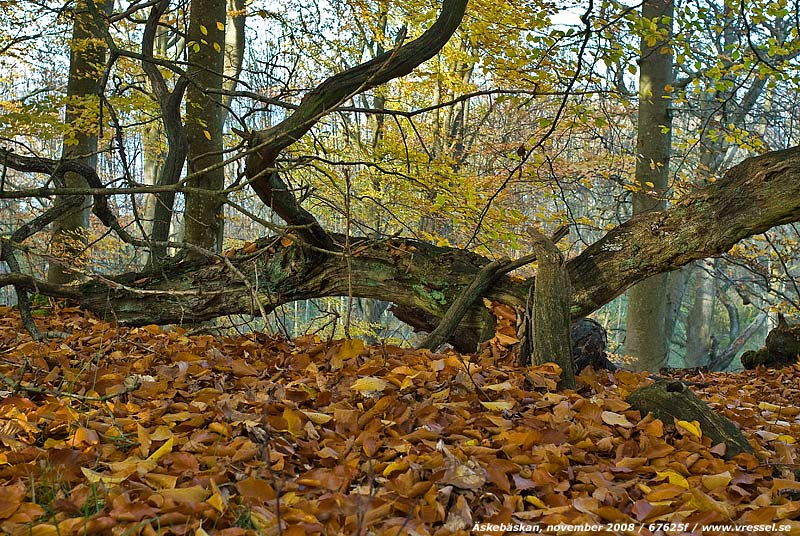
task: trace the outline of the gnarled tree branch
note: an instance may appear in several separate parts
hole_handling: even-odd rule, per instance
[[[660,272],[671,271],[691,261],[724,253],[742,239],[784,223],[800,220],[800,147],[749,159],[729,171],[722,179],[684,199],[668,210],[639,216],[615,228],[566,264],[572,285],[571,318],[582,317],[602,306],[639,280]],[[351,258],[349,273],[339,254],[319,252],[297,242],[287,247],[264,240],[261,253],[231,260],[240,272],[250,278],[250,288],[255,289],[267,312],[286,302],[316,297],[349,295],[386,300],[400,306],[395,315],[414,326],[431,332],[456,298],[491,260],[469,251],[439,247],[411,239],[369,241],[351,238],[352,247],[359,252]],[[83,305],[101,314],[112,314],[120,321],[131,324],[195,322],[233,313],[254,313],[252,292],[221,263],[182,263],[171,268],[169,280],[162,274],[133,274],[116,280],[125,286],[113,287],[95,282],[78,287]],[[519,307],[524,306],[531,281],[515,281],[504,275],[483,293],[486,298]],[[464,346],[472,348],[488,317],[479,301],[466,316],[452,338]]]
[[[467,0],[444,0],[439,17],[431,27],[418,38],[404,45],[380,55],[369,61],[328,78],[305,96],[291,115],[274,127],[253,134],[249,142],[253,150],[247,161],[247,174],[254,190],[263,202],[269,206],[287,223],[301,228],[297,233],[308,243],[327,249],[335,249],[334,243],[313,215],[300,206],[290,189],[274,170],[275,161],[280,151],[291,145],[307,132],[323,117],[349,98],[357,94],[409,73],[420,64],[434,56],[447,42],[459,26],[466,8]]]

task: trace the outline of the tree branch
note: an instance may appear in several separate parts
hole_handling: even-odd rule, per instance
[[[297,241],[286,247],[267,238],[258,241],[259,250],[247,256],[231,257],[231,263],[250,278],[250,289],[222,263],[181,263],[171,267],[168,279],[159,272],[119,276],[111,286],[103,282],[89,282],[77,288],[82,306],[128,324],[197,322],[223,315],[252,312],[254,288],[267,313],[280,304],[310,298],[349,295],[348,280],[354,297],[375,298],[397,304],[396,317],[426,331],[432,331],[458,296],[490,261],[475,253],[454,248],[437,247],[417,240],[397,238],[379,241],[350,238],[354,251],[349,272],[340,255],[317,250]],[[691,261],[725,253],[737,242],[774,226],[800,220],[800,146],[745,160],[711,185],[701,189],[666,210],[638,216],[617,227],[567,263],[572,292],[570,315],[573,319],[583,317],[619,295],[631,285],[654,274],[673,270]],[[524,307],[532,280],[518,281],[502,275],[482,296],[516,307]],[[474,305],[452,338],[472,347],[485,319],[483,305]]]
[[[299,139],[323,117],[352,96],[410,73],[416,67],[436,54],[446,43],[459,26],[466,8],[467,0],[444,0],[440,14],[432,26],[417,39],[378,56],[367,62],[330,77],[305,96],[296,110],[286,119],[274,127],[254,133],[249,141],[253,151],[247,161],[247,174],[254,190],[264,203],[271,207],[287,224],[307,227],[300,234],[305,241],[324,249],[335,249],[333,242],[314,216],[301,207],[284,181],[273,171],[278,153]]]

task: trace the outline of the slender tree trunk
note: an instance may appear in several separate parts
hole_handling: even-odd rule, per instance
[[[97,164],[98,137],[100,118],[100,84],[106,56],[106,46],[103,38],[106,21],[100,17],[94,17],[86,2],[95,0],[79,0],[75,6],[71,47],[70,67],[67,88],[67,101],[65,123],[73,129],[63,140],[62,159],[76,159],[94,169]],[[63,259],[65,265],[73,264],[82,253],[87,242],[91,198],[85,195],[85,202],[78,208],[68,212],[54,222],[50,253]],[[61,284],[73,281],[76,276],[59,263],[53,261],[48,268],[48,282]],[[64,186],[70,188],[88,188],[86,180],[79,173],[67,172],[64,176]],[[97,11],[102,14],[109,14],[114,3],[109,0],[103,5],[97,0]],[[79,127],[75,124],[79,121],[87,126]]]
[[[671,145],[671,114],[669,109],[670,101],[665,88],[672,80],[672,55],[668,45],[672,32],[673,0],[645,0],[642,5],[643,19],[655,21],[660,34],[654,42],[650,36],[642,36],[640,62],[636,181],[641,190],[633,194],[633,214],[637,215],[653,211],[663,210],[666,206],[665,194],[668,180]],[[665,321],[668,312],[666,274],[659,274],[639,283],[630,290],[627,323],[626,353],[639,357],[635,367],[644,370],[657,370],[666,365],[668,353]]]
[[[715,281],[713,275],[713,262],[702,261],[694,268],[694,300],[688,315],[686,330],[686,343],[685,366],[690,368],[703,366],[707,365],[712,344],[712,327],[716,293]]]
[[[206,191],[202,192],[189,191],[185,194],[186,204],[184,217],[185,227],[184,239],[186,243],[217,251],[221,250],[220,234],[223,200],[214,193],[224,188],[222,123],[223,113],[217,99],[222,88],[224,61],[226,6],[226,0],[193,0],[190,13],[188,50],[189,68],[187,74],[191,80],[191,85],[187,88],[185,129],[188,142],[189,175],[188,186]]]
[[[671,343],[678,320],[682,303],[685,295],[688,282],[689,273],[684,269],[680,269],[669,273],[668,278],[668,289],[667,298],[668,302],[667,309],[667,316],[665,319],[665,339]]]
[[[160,118],[156,118],[142,128],[143,172],[143,184],[155,186],[161,184],[162,170],[167,154],[165,132]],[[144,204],[139,214],[146,240],[153,236],[153,231],[157,197],[151,194],[145,194]],[[165,56],[167,42],[166,33],[162,32],[156,36],[156,41],[154,45],[160,55]],[[146,265],[151,263],[150,252],[147,252]]]
[[[243,65],[245,45],[245,31],[246,19],[245,0],[227,0],[227,21],[225,26],[224,67],[224,78],[221,85],[225,91],[232,91],[236,89]],[[228,111],[233,99],[228,95],[223,95],[221,101],[223,107],[221,111],[221,121],[223,125],[227,117]]]

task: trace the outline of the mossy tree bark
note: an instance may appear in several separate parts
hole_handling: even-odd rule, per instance
[[[64,139],[62,147],[62,158],[74,159],[92,168],[97,166],[98,134],[100,127],[100,101],[102,73],[106,59],[107,50],[104,40],[107,24],[104,17],[109,15],[114,3],[110,0],[79,0],[73,9],[73,29],[71,41],[70,65],[67,86],[67,99],[65,123],[70,129]],[[76,276],[67,269],[81,254],[87,242],[91,198],[84,195],[84,202],[59,216],[53,224],[51,252],[55,257],[62,257],[65,263],[52,262],[48,268],[48,282],[58,284],[70,283]],[[84,188],[89,185],[83,175],[73,172],[63,174],[63,185],[68,188]],[[90,9],[86,2],[95,2],[95,9]]]
[[[531,246],[537,257],[538,265],[530,315],[532,324],[531,337],[532,348],[531,357],[533,364],[541,364],[552,361],[559,365],[562,370],[559,387],[563,389],[575,389],[575,374],[572,353],[570,327],[570,280],[564,257],[555,244],[534,228],[528,231],[531,237]]]
[[[438,247],[411,239],[366,240],[352,237],[350,273],[339,252],[344,236],[328,234],[335,251],[329,252],[296,241],[285,247],[276,239],[262,239],[259,251],[227,258],[241,276],[229,269],[226,263],[211,259],[177,264],[168,273],[135,274],[95,281],[76,287],[45,286],[33,279],[17,275],[0,277],[0,283],[46,289],[46,294],[70,296],[100,314],[130,324],[197,322],[223,315],[258,312],[251,289],[255,289],[267,312],[279,304],[307,298],[348,295],[347,280],[352,282],[352,296],[381,299],[394,303],[400,320],[430,332],[454,300],[490,260],[469,251]],[[744,160],[716,182],[683,199],[668,210],[640,215],[613,229],[566,264],[572,286],[571,318],[586,316],[641,279],[678,268],[694,260],[722,254],[743,238],[761,233],[774,226],[800,220],[800,146]],[[491,317],[480,302],[471,308],[452,338],[473,348],[476,341],[491,335]],[[503,275],[483,294],[486,298],[524,308],[531,281],[516,281]],[[10,168],[48,174],[66,164],[44,159],[21,157],[1,148],[0,155]],[[93,205],[102,222],[110,219],[96,198]],[[68,169],[94,171],[71,163]]]
[[[742,453],[754,454],[753,449],[735,425],[727,419],[713,412],[707,404],[697,397],[685,384],[678,382],[661,381],[648,386],[638,389],[629,395],[626,401],[641,413],[643,417],[649,413],[671,427],[675,420],[692,421],[699,422],[703,436],[710,438],[712,446],[722,443],[726,445],[724,457],[728,459]]]

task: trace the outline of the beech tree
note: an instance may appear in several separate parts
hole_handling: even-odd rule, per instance
[[[668,185],[672,122],[668,89],[673,80],[672,54],[670,49],[674,6],[672,0],[646,0],[642,5],[642,18],[645,26],[652,24],[655,30],[641,37],[638,120],[635,176],[640,190],[634,192],[632,206],[634,215],[666,209],[666,194]],[[627,322],[626,353],[638,356],[637,366],[647,370],[658,370],[666,364],[669,342],[665,332],[667,312],[667,274],[656,274],[631,288],[628,294],[629,298]]]
[[[65,116],[65,123],[75,125],[64,138],[62,145],[62,158],[80,161],[90,167],[96,167],[98,148],[97,128],[102,96],[102,67],[105,61],[106,49],[103,39],[107,22],[103,17],[94,17],[93,10],[109,15],[113,6],[110,1],[99,3],[91,9],[87,3],[95,0],[82,0],[76,3],[72,13],[71,55],[67,88],[67,100]],[[66,211],[55,220],[52,232],[52,252],[62,257],[68,262],[74,262],[85,246],[90,208],[89,197],[83,203]],[[53,283],[68,283],[74,279],[74,274],[64,270],[61,263],[51,263],[48,273],[48,280]],[[88,185],[80,173],[67,172],[62,175],[64,187],[80,188]],[[75,123],[94,125],[88,129],[79,127]]]

